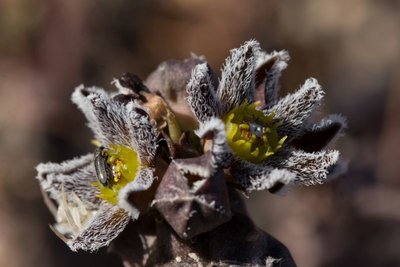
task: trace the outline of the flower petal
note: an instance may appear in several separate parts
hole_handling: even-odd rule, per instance
[[[328,176],[330,170],[335,164],[338,160],[339,156],[339,151],[334,150],[330,151],[322,151],[314,153],[309,153],[298,150],[294,150],[289,157],[278,163],[276,167],[285,168],[296,174],[295,182],[306,186],[320,184],[324,183]]]
[[[215,95],[214,90],[209,73],[209,69],[207,63],[197,65],[192,72],[191,78],[186,88],[188,95],[187,99],[190,107],[192,111],[200,122],[205,122],[213,117],[217,117],[219,114],[218,110],[219,108],[218,102]]]
[[[238,181],[241,187],[248,193],[254,191],[258,191],[267,189],[274,192],[281,190],[283,186],[291,184],[295,180],[296,174],[289,171],[285,169],[279,169],[266,165],[254,164],[247,162],[243,161],[239,161],[232,164],[231,171],[232,176]]]
[[[196,130],[196,134],[201,138],[206,139],[212,139],[211,154],[212,155],[211,160],[214,166],[225,167],[229,166],[232,158],[232,153],[228,145],[227,140],[224,122],[218,118],[213,118],[201,124],[199,130]]]
[[[122,102],[109,98],[108,94],[103,90],[98,88],[86,88],[79,86],[72,95],[72,100],[82,110],[89,122],[89,126],[93,131],[96,138],[100,141],[102,145],[107,147],[110,143],[134,148],[139,154],[142,161],[145,165],[151,164],[155,154],[157,134],[155,127],[150,121],[150,118],[146,111],[130,100],[126,105]]]
[[[120,190],[118,197],[118,205],[128,212],[133,219],[137,219],[141,211],[148,206],[151,201],[152,195],[155,192],[150,192],[149,188],[153,185],[153,183],[156,178],[153,173],[153,170],[149,168],[141,169],[135,179]]]
[[[310,77],[297,92],[288,95],[282,99],[275,105],[269,109],[263,111],[266,114],[275,113],[274,119],[281,123],[278,129],[279,136],[288,136],[287,142],[302,133],[304,126],[304,121],[309,118],[315,106],[319,104],[323,97],[324,93],[321,88],[316,79]]]
[[[105,203],[100,209],[93,219],[87,223],[86,227],[75,237],[67,242],[71,250],[75,251],[80,250],[95,251],[101,247],[109,245],[109,244],[126,226],[131,219],[127,211],[122,209],[117,206],[113,206]]]
[[[162,96],[171,108],[180,122],[180,126],[184,129],[194,129],[197,125],[197,121],[191,111],[188,103],[186,100],[186,87],[189,80],[190,80],[193,68],[199,64],[206,63],[205,57],[193,55],[191,58],[183,60],[169,60],[161,63],[155,71],[149,75],[144,84],[149,88],[152,93]],[[218,88],[218,79],[211,69],[209,67],[209,77],[211,77],[212,84],[214,88]]]
[[[279,87],[279,79],[283,70],[287,68],[287,62],[291,59],[286,49],[278,52],[274,51],[272,53],[268,54],[262,50],[258,53],[256,69],[256,83],[255,87],[258,91],[262,91],[264,97],[263,97],[262,101],[264,101],[267,108],[271,107],[277,102]],[[259,88],[261,85],[263,88]]]
[[[157,140],[158,134],[155,126],[150,120],[149,116],[145,110],[137,106],[134,102],[131,102],[126,105],[127,115],[128,118],[127,123],[129,130],[129,136],[131,136],[131,145],[138,152],[142,162],[142,164],[149,166],[153,164],[153,161],[156,153],[157,145]]]
[[[314,152],[322,149],[332,142],[338,137],[343,135],[344,130],[347,126],[346,120],[342,115],[333,114],[324,119],[318,124],[314,124],[307,127],[302,135],[293,140],[290,144],[297,148],[303,150],[307,152]]]
[[[111,143],[127,146],[130,146],[132,138],[128,126],[128,119],[124,105],[118,101],[113,101],[106,92],[102,89],[94,87],[86,88],[82,85],[77,87],[72,95],[72,101],[82,110],[88,121],[88,125],[94,133],[96,139],[98,139],[104,147]]]
[[[62,192],[62,186],[63,186],[69,201],[73,201],[73,193],[75,193],[84,203],[88,208],[97,208],[101,201],[101,200],[95,196],[99,193],[97,188],[91,185],[96,179],[93,161],[93,154],[89,154],[81,157],[60,163],[62,164],[52,163],[42,163],[37,166],[36,169],[38,173],[37,177],[43,190],[49,194],[50,198],[57,201],[60,199]]]
[[[231,55],[226,60],[225,65],[222,71],[221,81],[217,92],[222,108],[222,115],[233,108],[240,105],[245,99],[249,100],[250,102],[254,101],[255,95],[255,66],[256,62],[255,58],[255,54],[259,49],[259,43],[254,40],[250,40],[240,47],[241,48],[231,50]]]

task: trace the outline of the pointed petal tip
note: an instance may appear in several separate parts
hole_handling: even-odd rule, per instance
[[[91,221],[88,222],[84,229],[83,229],[75,236],[67,241],[67,245],[69,246],[72,251],[84,250],[85,251],[93,252],[97,251],[100,247],[108,246],[126,227],[130,220],[129,213],[117,206],[106,205],[101,208]]]
[[[139,171],[136,178],[122,189],[120,191],[118,195],[118,205],[126,211],[128,212],[131,219],[135,220],[139,217],[141,210],[140,206],[146,206],[144,202],[146,202],[145,196],[147,192],[153,184],[153,182],[158,178],[154,174],[154,170],[150,168],[146,168]],[[137,197],[134,196],[137,195]]]
[[[340,156],[340,152],[337,150],[330,150],[329,152],[328,150],[327,156],[329,156],[331,160],[330,159],[331,164],[329,165],[331,165],[335,164],[338,160]]]
[[[75,88],[71,96],[71,98],[72,102],[79,106],[80,106],[81,102],[91,94],[104,95],[102,96],[107,95],[107,94],[104,89],[95,86],[87,87],[83,85],[85,84],[81,84]]]
[[[341,130],[344,130],[348,128],[348,120],[344,115],[340,114],[329,114],[327,118],[323,120],[322,124],[339,123],[341,126]]]
[[[201,73],[205,75],[208,71],[208,66],[207,62],[202,63],[198,64],[193,68],[192,73],[192,77],[193,75],[193,73]]]
[[[310,90],[314,91],[315,96],[315,100],[313,101],[320,101],[326,93],[323,91],[321,86],[318,82],[318,80],[312,77],[308,78],[300,89],[300,91],[301,91],[305,92]]]
[[[267,53],[267,52],[260,49],[256,54],[256,68],[258,68],[263,65],[267,62],[273,59],[275,59],[273,63],[274,64],[275,64],[278,69],[278,71],[281,71],[287,68],[288,64],[288,62],[291,58],[289,52],[286,50],[274,51],[270,53]]]
[[[263,165],[255,164],[243,161],[239,161],[232,165],[232,174],[243,189],[247,194],[248,194],[254,191],[268,190],[272,193],[276,193],[282,191],[282,189],[291,184],[295,182],[296,174],[287,169],[281,168],[275,168],[271,166],[267,165]]]
[[[214,117],[209,120],[201,124],[199,128],[195,132],[200,138],[211,139],[212,141],[212,145],[210,149],[212,156],[212,161],[215,166],[219,166],[226,167],[230,164],[232,157],[232,153],[228,145],[226,136],[225,125],[221,119]]]
[[[243,103],[246,99],[251,102],[253,102],[255,98],[255,82],[256,74],[255,70],[256,62],[256,55],[260,48],[258,42],[254,40],[246,41],[241,47],[230,50],[230,56],[226,59],[222,69],[221,80],[217,92],[218,97],[221,103],[223,115],[233,108]]]
[[[196,65],[192,71],[190,79],[186,87],[186,91],[188,96],[187,99],[190,109],[200,122],[206,121],[212,117],[218,116],[219,112],[219,108],[220,104],[215,95],[215,91],[212,80],[210,74],[210,70],[208,65],[206,62],[201,64]]]
[[[240,47],[248,47],[259,48],[260,46],[260,44],[256,39],[252,38],[252,39],[245,41],[243,45]]]
[[[204,138],[209,132],[214,130],[221,131],[225,132],[225,128],[224,124],[222,120],[216,117],[212,117],[212,118],[207,121],[206,121],[200,125],[200,126],[195,132],[200,138]]]

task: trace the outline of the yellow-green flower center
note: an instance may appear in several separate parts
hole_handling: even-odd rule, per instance
[[[129,148],[120,145],[110,144],[108,149],[102,149],[103,158],[101,158],[105,160],[104,164],[107,164],[111,169],[111,177],[109,177],[110,180],[107,186],[105,186],[99,182],[94,182],[93,185],[99,188],[101,192],[96,196],[107,201],[115,205],[118,203],[118,194],[120,190],[124,187],[130,182],[134,180],[140,167],[140,163],[139,158],[137,152]]]
[[[254,163],[259,163],[275,153],[282,145],[287,137],[285,136],[281,138],[278,137],[277,130],[279,123],[273,121],[274,114],[264,115],[263,112],[257,109],[259,102],[250,104],[248,101],[244,101],[244,103],[230,111],[224,118],[225,128],[227,135],[228,143],[235,155],[244,160]]]

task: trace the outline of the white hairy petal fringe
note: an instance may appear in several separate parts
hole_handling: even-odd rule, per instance
[[[222,120],[214,117],[207,121],[201,124],[199,129],[194,132],[201,138],[210,138],[212,141],[211,153],[212,157],[211,156],[212,163],[214,167],[228,167],[232,159],[232,154],[231,150],[228,145],[227,140],[226,132],[225,130],[225,126]]]
[[[129,183],[119,191],[118,200],[118,205],[122,208],[127,211],[132,219],[137,219],[140,213],[139,209],[130,201],[131,195],[141,192],[145,191],[150,188],[156,178],[153,173],[153,170],[149,168],[145,168],[140,170],[137,175],[133,181]]]
[[[142,162],[146,165],[152,165],[156,153],[157,147],[157,141],[158,133],[155,126],[153,122],[150,121],[150,118],[145,110],[137,106],[134,102],[131,102],[126,105],[127,115],[127,123],[129,130],[129,136],[131,136],[131,144],[139,154]]]
[[[239,48],[231,50],[231,55],[227,58],[224,66],[222,70],[221,80],[217,92],[222,108],[222,114],[224,114],[235,107],[238,106],[246,99],[253,103],[255,96],[255,70],[256,60],[255,55],[256,51],[260,50],[259,43],[254,40],[249,40]]]
[[[336,164],[339,158],[339,151],[334,150],[328,151],[322,151],[313,153],[309,153],[298,150],[293,151],[289,157],[285,159],[279,164],[281,168],[286,168],[295,173],[296,177],[295,183],[303,185],[312,185],[321,184],[325,182],[328,177],[329,169]]]
[[[335,141],[340,137],[344,135],[344,131],[347,126],[347,122],[345,118],[340,115],[334,114],[328,116],[318,123],[312,123],[311,121],[307,121],[301,134],[291,143],[295,148],[303,150],[307,152],[313,152],[321,150],[328,146],[331,143]]]
[[[99,210],[95,216],[91,219],[80,233],[67,242],[71,250],[75,251],[80,250],[95,251],[104,246],[108,246],[112,240],[120,234],[129,222],[131,218],[127,212],[119,207],[104,203]]]
[[[266,165],[254,164],[247,162],[243,161],[239,161],[232,165],[231,172],[232,174],[243,188],[249,193],[253,191],[259,191],[263,190],[270,189],[279,184],[285,186],[289,185],[295,181],[296,174],[291,172],[288,170],[275,168],[271,166]],[[280,190],[284,189],[282,187]]]
[[[96,181],[96,176],[93,163],[93,154],[89,154],[87,155],[60,163],[42,163],[37,166],[36,169],[38,173],[36,178],[39,180],[42,190],[53,200],[57,200],[61,197],[62,185],[67,195],[69,201],[73,201],[71,192],[75,194],[85,203],[85,205],[90,208],[97,208],[101,201],[96,196],[99,192],[97,188],[91,185]]]
[[[319,123],[311,124],[313,125],[309,126],[309,130],[313,132],[320,132],[330,127],[334,124],[336,124],[340,125],[340,128],[334,138],[330,140],[330,143],[335,142],[337,138],[344,136],[344,131],[347,129],[348,125],[347,119],[342,115],[340,114],[331,114],[326,117],[322,119]]]
[[[278,98],[279,86],[279,80],[281,76],[283,70],[287,68],[288,64],[287,63],[290,59],[289,53],[285,50],[277,52],[275,51],[270,54],[271,58],[276,56],[276,61],[269,71],[266,73],[265,92],[265,104],[268,109],[270,107],[277,103]]]
[[[208,68],[207,63],[203,63],[196,66],[192,71],[190,80],[186,87],[186,90],[188,94],[187,100],[192,111],[197,118],[200,122],[204,122],[210,119],[219,115],[219,105],[217,99],[215,95],[214,90]]]
[[[195,162],[192,163],[184,162],[184,164],[179,161],[173,161],[173,164],[175,164],[177,168],[181,173],[194,175],[206,179],[210,178],[213,175],[214,169],[209,167],[210,166],[204,166],[199,164]],[[200,181],[204,181],[206,180],[202,180]]]
[[[132,137],[129,134],[129,130],[127,125],[128,119],[126,110],[122,103],[112,100],[104,90],[96,87],[90,87],[86,88],[82,85],[77,87],[72,95],[72,100],[84,114],[88,121],[88,125],[94,133],[96,139],[99,140],[102,145],[107,147],[110,143],[122,145],[130,147]]]
[[[278,133],[283,136],[288,136],[288,141],[302,133],[305,121],[307,120],[312,113],[315,107],[319,104],[323,97],[324,93],[321,88],[316,79],[310,77],[299,90],[292,94],[290,94],[278,101],[278,103],[269,109],[263,111],[267,114],[275,113],[274,119],[281,123],[278,129]]]

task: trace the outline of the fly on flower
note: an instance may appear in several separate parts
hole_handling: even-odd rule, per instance
[[[289,56],[286,51],[275,52],[268,54],[260,49],[258,42],[251,40],[239,48],[231,50],[231,55],[226,59],[219,85],[211,76],[212,72],[206,63],[197,65],[193,70],[187,89],[189,106],[199,122],[198,136],[205,140],[204,150],[211,150],[214,164],[228,169],[235,182],[248,192],[266,189],[273,191],[286,185],[295,184],[313,185],[323,183],[338,160],[338,151],[327,151],[321,150],[333,137],[342,132],[346,121],[340,116],[330,116],[319,124],[313,124],[308,118],[321,101],[324,93],[315,79],[311,78],[296,92],[278,100],[278,80],[282,71],[286,68]],[[311,151],[304,141],[310,133],[320,136],[311,141],[316,143]],[[332,134],[324,136],[317,132],[331,132]]]
[[[114,178],[113,170],[112,169],[109,165],[107,161],[108,161],[108,155],[104,147],[100,147],[96,149],[94,153],[94,161],[97,179],[102,186],[106,187],[111,183],[113,182]]]
[[[278,137],[277,130],[279,122],[273,122],[274,114],[272,113],[267,116],[261,111],[257,109],[259,102],[257,102],[250,104],[245,100],[240,106],[233,109],[225,116],[224,121],[227,134],[227,139],[229,146],[233,151],[235,155],[250,162],[257,163],[262,161],[271,156],[281,148],[287,136]]]
[[[40,164],[37,168],[39,181],[48,203],[56,219],[54,230],[73,250],[95,250],[110,243],[125,227],[131,219],[137,219],[142,209],[151,203],[139,203],[146,200],[135,198],[135,194],[148,190],[152,186],[155,179],[154,170],[154,162],[158,132],[146,111],[133,101],[118,101],[122,97],[117,97],[99,88],[79,86],[72,95],[72,100],[84,113],[100,147],[96,148],[94,153],[59,164],[53,163]],[[129,90],[122,93],[129,98]]]

